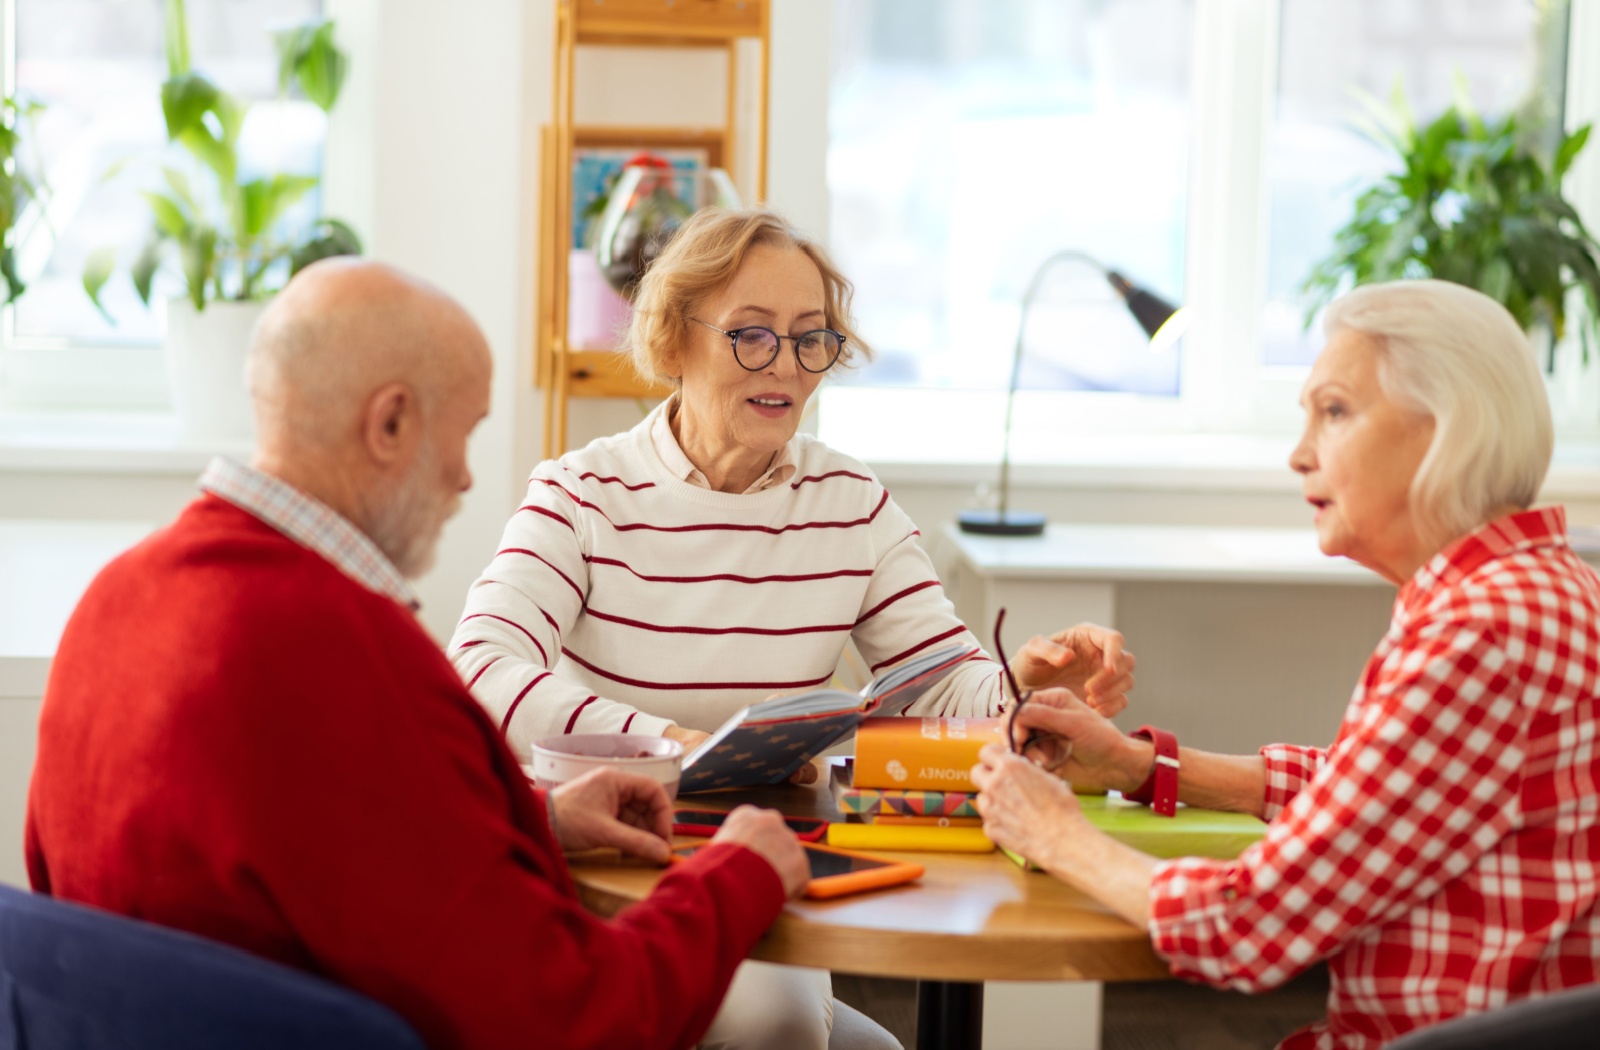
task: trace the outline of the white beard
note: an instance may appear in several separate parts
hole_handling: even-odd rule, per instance
[[[437,455],[433,443],[429,440],[423,446],[411,471],[397,483],[392,492],[371,515],[370,537],[405,578],[414,579],[426,573],[435,563],[438,542],[444,525],[460,509],[461,495],[455,492],[439,495],[437,480]]]

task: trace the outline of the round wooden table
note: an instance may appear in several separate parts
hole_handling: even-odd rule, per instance
[[[977,1047],[981,1041],[983,980],[1142,980],[1168,977],[1169,971],[1153,950],[1147,934],[1051,876],[1023,870],[999,852],[973,854],[873,852],[923,865],[927,873],[914,884],[827,901],[792,900],[751,955],[755,959],[862,975],[918,979],[918,1048]],[[598,851],[568,858],[581,897],[588,908],[606,916],[650,894],[662,869],[622,860],[613,852]],[[787,813],[840,819],[824,783],[809,787],[767,787],[696,795],[685,802],[696,807],[723,809],[748,801]]]

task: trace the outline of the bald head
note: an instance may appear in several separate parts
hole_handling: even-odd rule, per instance
[[[412,385],[428,412],[460,382],[488,368],[489,351],[475,323],[458,304],[436,288],[382,263],[340,256],[316,263],[301,272],[269,306],[256,329],[250,352],[248,375],[262,446],[293,454],[339,446],[355,437],[358,417],[367,398],[384,385],[397,382]]]
[[[319,262],[300,272],[266,309],[253,335],[247,374],[258,426],[257,466],[324,502],[370,534],[398,565],[397,549],[412,541],[432,543],[433,537],[396,535],[433,514],[417,509],[425,504],[451,508],[471,480],[464,461],[467,435],[487,410],[491,359],[484,336],[467,313],[442,291],[384,264],[344,256]]]

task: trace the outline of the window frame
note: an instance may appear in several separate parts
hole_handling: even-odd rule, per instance
[[[1235,434],[1273,438],[1293,436],[1301,423],[1297,400],[1308,366],[1271,366],[1261,362],[1260,319],[1265,306],[1270,212],[1267,185],[1267,147],[1278,87],[1281,0],[1195,0],[1190,158],[1185,237],[1185,300],[1195,312],[1186,335],[1178,398],[1021,390],[1017,393],[1011,452],[1014,462],[1057,465],[1078,460],[1072,446],[1109,434]],[[998,459],[1005,392],[897,389],[824,384],[818,411],[821,436],[873,462],[969,462]],[[1588,121],[1600,125],[1600,1],[1571,0],[1567,49],[1565,123],[1570,132]],[[1600,440],[1600,367],[1599,363],[1585,369],[1569,366],[1554,382],[1558,436],[1564,442]],[[1592,142],[1564,181],[1564,190],[1590,228],[1600,228],[1600,145]],[[955,439],[929,444],[918,421],[956,419],[969,452],[952,458]],[[1008,344],[1014,332],[994,336]]]

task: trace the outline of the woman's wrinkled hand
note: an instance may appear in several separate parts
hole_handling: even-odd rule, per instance
[[[669,724],[662,732],[662,736],[668,739],[676,740],[683,744],[685,757],[691,753],[705,740],[709,738],[709,733]]]
[[[1059,849],[1073,832],[1075,822],[1082,819],[1081,808],[1070,786],[1026,759],[992,743],[980,751],[979,764],[972,768],[971,777],[980,791],[975,804],[982,816],[984,833],[997,844],[1046,867],[1052,851]]]
[[[1147,773],[1149,746],[1126,736],[1109,719],[1065,688],[1036,691],[1025,706],[1008,712],[1002,724],[1004,739],[1029,740],[1021,752],[1030,762],[1077,785],[1092,790],[1130,790],[1142,783]]]
[[[809,761],[802,764],[788,779],[788,783],[792,785],[806,785],[814,783],[819,779],[819,771],[815,761]]]
[[[1020,687],[1025,690],[1069,688],[1105,717],[1113,717],[1127,707],[1127,694],[1133,687],[1136,658],[1124,649],[1124,638],[1120,632],[1093,624],[1083,623],[1048,636],[1034,636],[1011,659],[1010,668]]]

